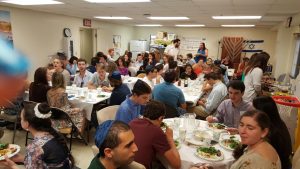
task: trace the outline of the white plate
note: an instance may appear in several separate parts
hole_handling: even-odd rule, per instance
[[[203,156],[196,151],[195,154],[196,156],[202,159],[209,161],[214,161],[212,162],[218,161],[222,161],[224,159],[224,155],[222,151],[220,149],[221,155],[222,156],[215,156],[212,158],[208,158],[210,157]]]
[[[19,153],[20,149],[21,149],[19,145],[13,144],[9,144],[9,148],[13,147],[17,149],[16,150],[14,153],[8,155],[8,158],[10,158],[14,156]],[[5,155],[1,156],[0,155],[0,160],[4,160],[5,159],[4,156]]]
[[[219,124],[219,123],[209,123],[207,124],[207,128],[211,130],[216,130],[220,132],[226,132],[226,130],[225,129],[227,126],[224,125],[225,125],[220,123],[221,125],[224,125],[225,127],[224,129],[218,129],[213,127],[210,127],[209,124],[215,125],[214,124]]]
[[[229,140],[230,139],[224,139],[220,141],[219,142],[220,146],[225,149],[228,150],[232,151],[235,150],[230,147],[224,144],[224,142],[225,140]],[[235,141],[239,141],[239,142],[241,141],[237,140]]]
[[[201,141],[199,141],[193,138],[186,138],[185,141],[193,145],[199,146],[203,146],[207,144],[206,143]]]

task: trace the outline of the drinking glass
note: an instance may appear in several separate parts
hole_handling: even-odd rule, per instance
[[[179,138],[181,142],[185,142],[184,141],[186,137],[186,129],[182,127],[180,127],[179,130]]]

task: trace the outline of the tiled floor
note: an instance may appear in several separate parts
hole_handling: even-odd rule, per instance
[[[91,147],[94,143],[94,138],[93,140],[94,133],[94,129],[93,129],[90,134],[90,141],[89,145],[86,146],[84,143],[78,140],[73,140],[72,151],[73,152],[71,152],[75,159],[77,167],[83,169],[87,169],[90,163],[90,162],[93,158],[93,153]],[[25,143],[26,133],[27,132],[18,130],[16,134],[15,143],[21,146],[21,151],[20,153],[24,154],[25,148]],[[5,129],[4,130],[4,135],[0,140],[1,143],[11,143],[13,134],[13,131]]]

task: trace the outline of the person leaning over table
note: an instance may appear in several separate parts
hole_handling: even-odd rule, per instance
[[[181,89],[180,89],[173,84],[176,82],[177,74],[174,69],[171,69],[166,72],[165,71],[164,80],[165,82],[162,83],[157,85],[154,87],[152,97],[153,95],[153,99],[161,102],[177,110],[176,114],[179,116],[185,113],[186,113],[186,109],[187,105],[186,104],[184,95]]]
[[[113,87],[112,92],[110,98],[109,104],[112,105],[119,105],[127,98],[125,97],[131,93],[130,90],[127,85],[122,83],[122,80],[121,75],[119,71],[114,71],[108,78],[110,82],[110,85]]]
[[[258,97],[253,100],[253,104],[254,108],[255,108],[266,113],[269,117],[271,121],[270,132],[268,136],[268,140],[270,144],[274,147],[279,155],[281,162],[282,169],[286,169],[284,168],[290,169],[291,167],[291,163],[290,159],[292,155],[292,150],[293,152],[291,138],[287,127],[285,123],[281,118],[277,107],[275,102],[271,97],[267,96],[261,96],[259,97]]]
[[[88,83],[87,85],[89,89],[95,89],[99,87],[101,88],[104,87],[109,87],[108,73],[106,71],[106,66],[104,64],[100,63],[96,65],[96,70],[98,71],[94,73],[91,79]]]
[[[30,132],[33,137],[33,141],[26,147],[25,156],[18,154],[9,159],[6,155],[5,160],[0,162],[0,166],[4,166],[8,169],[18,169],[16,162],[24,162],[25,169],[42,169],[46,168],[57,169],[71,169],[75,163],[73,158],[66,144],[65,140],[55,129],[51,127],[51,122],[50,118],[52,114],[49,106],[45,103],[26,103],[22,112],[21,113],[21,122],[22,128]]]
[[[242,98],[243,94],[244,94],[245,86],[243,82],[238,80],[231,80],[228,86],[229,99],[224,100],[218,107],[217,110],[215,117],[210,115],[206,119],[209,123],[213,123],[216,122],[225,124],[227,127],[234,128],[238,128],[239,124],[240,116],[245,112],[253,109],[251,102],[244,101]]]
[[[204,119],[208,116],[211,115],[227,95],[227,88],[225,84],[221,82],[222,75],[214,72],[210,72],[212,73],[205,74],[204,78],[207,82],[210,85],[214,87],[208,96],[207,99],[200,99],[198,102],[198,106],[196,106],[193,108],[192,108],[191,112],[195,112],[199,117]]]
[[[241,143],[244,145],[234,150],[233,156],[234,156],[236,160],[230,168],[231,169],[281,169],[281,164],[280,159],[276,151],[272,145],[268,143],[267,138],[270,131],[270,127],[271,123],[269,117],[265,113],[258,110],[251,110],[253,111],[248,111],[244,113],[241,117],[239,127],[238,129],[241,137]],[[214,168],[208,165],[203,166],[198,167],[194,167],[190,169],[203,169]]]
[[[147,169],[156,168],[153,164],[154,161],[156,161],[156,155],[164,157],[167,161],[170,166],[175,169],[179,169],[181,166],[181,162],[179,153],[174,142],[173,135],[173,130],[167,126],[165,134],[161,128],[161,127],[166,111],[164,104],[157,101],[153,100],[148,102],[146,106],[144,111],[143,118],[133,119],[129,124],[134,134],[135,138],[135,142],[139,148],[139,150],[136,154],[135,161],[144,165]]]
[[[78,87],[86,87],[88,83],[92,78],[93,74],[87,70],[86,69],[86,60],[82,59],[78,59],[77,63],[79,71],[80,72],[76,74],[74,80],[73,84],[74,84]]]
[[[128,125],[124,122],[111,120],[107,120],[97,127],[95,135],[95,143],[99,150],[99,153],[94,157],[89,166],[88,169],[116,169],[125,166],[129,165],[134,159],[135,155],[138,150],[138,148],[134,141],[135,137],[132,131]]]
[[[134,85],[132,90],[132,94],[126,96],[126,98],[121,104],[117,111],[116,115],[115,120],[119,120],[124,122],[128,124],[130,121],[141,116],[143,111],[144,107],[151,97],[151,89],[149,85],[143,81],[141,80],[137,80],[137,81]]]

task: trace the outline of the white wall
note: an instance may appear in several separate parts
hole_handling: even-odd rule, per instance
[[[295,45],[296,39],[294,33],[296,32],[300,33],[300,13],[294,16],[293,17],[292,24],[290,28],[286,27],[284,22],[278,25],[275,29],[278,29],[278,33],[276,41],[276,47],[275,58],[277,62],[276,66],[275,67],[275,77],[278,77],[280,74],[285,73],[289,75],[291,68],[291,67],[293,61]],[[296,86],[296,90],[295,94],[299,99],[300,97],[300,77],[298,74],[298,76],[295,80],[291,80],[291,83]]]
[[[5,10],[10,11],[14,44],[16,48],[17,48],[27,55],[31,63],[31,67],[29,71],[29,79],[32,79],[35,69],[40,66],[44,66],[49,62],[48,56],[53,55],[63,47],[63,28],[70,28],[72,32],[72,38],[74,41],[74,56],[80,56],[80,32],[79,30],[83,23],[81,18],[72,17],[28,10],[23,9],[6,7],[0,6],[0,10]],[[133,27],[118,25],[92,20],[92,27],[97,29],[98,34],[97,49],[98,51],[102,51],[106,53],[108,48],[112,47],[112,35],[116,34],[122,36],[121,46],[123,50],[127,50],[128,43],[133,37]]]
[[[191,38],[195,38],[199,39],[206,38],[205,42],[207,47],[209,51],[209,57],[217,58],[218,50],[218,42],[225,36],[235,36],[242,37],[246,40],[264,40],[265,42],[261,47],[271,55],[270,63],[274,63],[275,62],[273,58],[274,54],[275,41],[277,32],[269,29],[257,28],[175,28],[169,27],[147,28],[142,28],[138,27],[140,28],[135,28],[136,32],[135,37],[137,39],[146,40],[150,40],[150,34],[156,35],[157,31],[162,31],[170,33],[174,33],[181,37]],[[221,55],[221,48],[219,52],[219,58]]]

